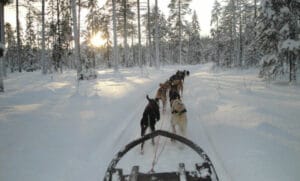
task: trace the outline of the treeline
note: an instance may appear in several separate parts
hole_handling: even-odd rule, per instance
[[[83,71],[94,68],[97,66],[115,66],[114,57],[113,6],[112,2],[115,2],[116,32],[118,53],[116,56],[118,66],[141,66],[146,65],[155,66],[163,64],[184,63],[199,63],[203,61],[201,58],[202,52],[200,36],[200,27],[196,12],[191,10],[189,6],[191,0],[171,0],[168,7],[170,11],[168,16],[162,13],[159,7],[151,4],[149,0],[140,1],[124,0],[107,0],[105,4],[100,7],[97,0],[77,0],[78,31],[80,34],[80,60]],[[25,0],[23,5],[27,10],[25,21],[26,27],[20,27],[19,33],[8,23],[5,24],[5,32],[7,48],[7,52],[5,58],[5,65],[11,72],[18,71],[33,71],[41,68],[41,60],[42,14],[45,14],[45,33],[46,55],[46,64],[48,72],[61,71],[66,68],[74,68],[77,66],[74,58],[74,41],[72,25],[73,20],[72,17],[70,1],[56,0],[50,0],[46,1],[46,9],[45,13],[40,12],[41,3],[30,0]],[[92,38],[99,32],[101,32],[102,38],[106,42],[98,48],[91,43]],[[86,16],[81,17],[84,11]],[[19,46],[17,41],[19,38],[20,41]],[[87,26],[82,26],[84,22]]]
[[[212,19],[211,23],[213,27],[211,31],[212,42],[210,52],[211,60],[220,66],[231,67],[243,67],[256,66],[260,68],[260,77],[271,80],[283,75],[288,75],[290,81],[295,81],[297,68],[300,68],[300,40],[300,2],[296,0],[225,0],[220,5],[219,1],[215,1],[212,13]]]
[[[289,75],[289,81],[296,81],[297,68],[299,68],[300,46],[299,40],[300,24],[300,4],[298,0],[231,0],[215,1],[211,16],[211,37],[200,37],[201,31],[196,11],[192,11],[190,6],[191,0],[170,0],[168,7],[169,11],[168,15],[164,14],[159,7],[151,4],[149,0],[107,0],[105,4],[100,7],[97,0],[76,0],[78,23],[80,38],[80,65],[75,62],[74,53],[74,41],[72,24],[73,22],[70,1],[58,0],[46,0],[46,12],[42,13],[40,1],[24,0],[23,6],[27,8],[26,27],[20,27],[19,31],[14,30],[10,24],[5,23],[5,31],[7,51],[4,61],[6,69],[12,72],[21,70],[30,71],[41,69],[42,65],[41,59],[42,51],[41,39],[42,29],[41,24],[43,14],[45,15],[45,39],[46,65],[48,72],[61,71],[65,69],[75,69],[78,65],[84,73],[90,73],[97,66],[141,66],[145,65],[156,66],[167,64],[194,64],[212,62],[221,67],[244,67],[256,66],[260,68],[260,76],[267,79],[274,79],[282,75]],[[91,44],[91,39],[100,31],[105,42],[102,46],[98,47]],[[81,17],[83,12],[87,12],[86,17]]]

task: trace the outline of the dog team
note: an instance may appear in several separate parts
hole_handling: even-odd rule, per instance
[[[187,122],[187,118],[186,113],[187,111],[183,102],[182,103],[183,92],[183,88],[184,78],[190,74],[187,70],[180,71],[178,70],[175,74],[171,76],[168,80],[163,83],[160,83],[155,98],[151,99],[148,95],[146,96],[148,103],[145,108],[140,124],[141,128],[141,136],[144,136],[148,127],[151,129],[151,132],[155,131],[155,126],[156,122],[160,120],[159,99],[162,103],[162,112],[165,113],[166,111],[167,100],[169,97],[169,101],[171,112],[171,124],[173,133],[177,134],[177,129],[180,136],[186,136]],[[143,151],[143,142],[141,145],[141,151]],[[152,144],[154,144],[154,139],[152,139]]]

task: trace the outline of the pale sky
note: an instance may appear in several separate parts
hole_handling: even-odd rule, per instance
[[[208,36],[210,33],[210,26],[211,12],[214,1],[215,0],[193,0],[190,5],[191,10],[196,10],[199,20],[201,31],[201,36]],[[15,12],[15,6],[10,5],[5,7],[5,21],[11,23],[14,27],[15,21],[16,23]],[[163,12],[167,15],[169,11],[167,7],[170,1],[164,0],[158,0],[159,8],[163,10]],[[23,28],[25,28],[25,22],[24,18],[26,15],[25,9],[21,7],[19,11],[20,13],[20,21],[22,24]],[[150,2],[154,4],[155,0],[150,0]],[[140,1],[143,2],[143,0]]]

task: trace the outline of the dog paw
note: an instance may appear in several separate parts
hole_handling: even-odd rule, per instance
[[[140,153],[142,156],[144,154],[144,150],[141,150]]]

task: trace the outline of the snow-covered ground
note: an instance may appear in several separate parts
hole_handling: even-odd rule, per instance
[[[144,69],[142,76],[139,68],[121,69],[118,74],[109,69],[98,70],[98,79],[89,81],[82,81],[78,86],[75,80],[75,72],[67,71],[62,74],[57,74],[42,76],[40,72],[11,74],[5,81],[5,93],[0,94],[0,181],[80,181],[84,180],[95,181],[102,180],[105,171],[110,161],[120,148],[129,142],[139,137],[140,131],[139,123],[146,103],[146,95],[154,96],[160,82],[164,82],[178,69],[190,69],[191,75],[185,79],[183,100],[187,108],[188,122],[187,137],[204,149],[214,164],[220,180],[225,181],[286,180],[293,181],[300,179],[300,86],[281,83],[267,84],[257,78],[257,70],[248,70],[212,71],[212,64],[191,66],[171,66],[163,67],[159,70],[148,68]],[[187,148],[180,149],[177,143],[172,143],[167,139],[157,139],[159,156],[154,170],[176,170],[179,162],[184,162],[189,169],[200,158]],[[118,165],[129,172],[133,165],[141,165],[140,170],[146,172],[150,170],[155,148],[146,141],[144,155],[140,155],[139,148],[130,151]],[[170,110],[168,105],[167,113],[161,115],[162,119],[157,124],[156,129],[170,130]]]

